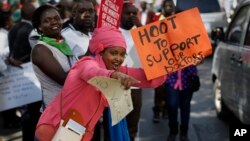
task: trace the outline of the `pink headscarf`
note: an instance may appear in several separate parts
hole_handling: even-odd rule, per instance
[[[106,26],[105,27],[97,28],[96,27],[92,35],[92,38],[89,43],[89,48],[90,52],[96,55],[103,51],[104,49],[109,47],[118,46],[126,49],[126,45],[125,40],[123,36],[119,30],[118,29]]]

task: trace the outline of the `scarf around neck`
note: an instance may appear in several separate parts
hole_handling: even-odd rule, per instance
[[[68,45],[65,41],[66,40],[59,40],[52,38],[42,35],[39,40],[44,42],[56,48],[61,51],[64,55],[68,56],[72,56],[73,55],[72,51]]]

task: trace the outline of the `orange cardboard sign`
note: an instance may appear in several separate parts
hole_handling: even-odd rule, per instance
[[[142,64],[148,80],[162,76],[181,69],[196,63],[212,53],[212,49],[211,44],[198,10],[197,8],[193,8],[171,16],[159,21],[152,23],[142,27],[131,30],[131,33],[136,46],[136,48]]]

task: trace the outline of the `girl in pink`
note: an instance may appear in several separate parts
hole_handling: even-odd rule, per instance
[[[38,123],[36,131],[36,136],[39,141],[50,141],[55,133],[59,125],[62,114],[62,119],[64,119],[70,109],[76,109],[80,114],[83,120],[81,124],[86,128],[85,134],[82,138],[82,141],[90,141],[92,137],[95,125],[99,119],[102,115],[104,108],[109,106],[106,99],[104,95],[93,86],[87,83],[87,81],[96,76],[104,76],[109,77],[120,80],[122,85],[127,89],[131,86],[141,87],[146,88],[154,88],[160,85],[165,81],[165,77],[161,77],[148,81],[142,68],[129,68],[125,66],[121,66],[125,58],[126,52],[126,44],[124,39],[120,31],[116,29],[108,27],[103,27],[101,28],[96,28],[93,33],[92,39],[90,40],[89,49],[94,56],[84,57],[73,65],[68,75],[64,85],[61,91],[57,96],[48,106],[42,114]],[[62,110],[60,113],[60,104],[61,102]]]

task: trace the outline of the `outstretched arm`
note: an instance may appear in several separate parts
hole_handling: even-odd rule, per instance
[[[137,83],[133,85],[133,86],[145,88],[155,88],[163,84],[165,81],[167,77],[168,76],[162,76],[151,80],[147,80],[144,70],[140,68],[129,68],[125,66],[126,67],[122,67],[118,70],[130,76],[139,81],[141,82],[139,83]]]

